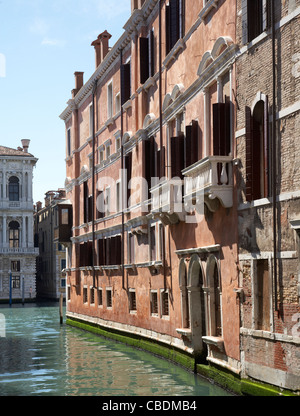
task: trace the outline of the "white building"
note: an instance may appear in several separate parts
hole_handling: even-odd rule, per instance
[[[30,300],[36,298],[36,258],[38,254],[38,248],[34,248],[33,203],[32,187],[33,177],[33,169],[38,159],[28,152],[29,140],[22,140],[22,146],[16,149],[0,146],[0,301]]]

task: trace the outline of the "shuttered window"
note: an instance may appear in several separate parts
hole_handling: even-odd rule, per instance
[[[187,126],[186,127],[186,133],[184,143],[184,166],[185,168],[197,162],[198,160],[198,151],[199,147],[198,138],[198,122],[194,120],[193,120],[191,125]]]
[[[266,97],[265,101],[261,101],[256,104],[253,115],[250,108],[246,107],[245,111],[246,127],[246,198],[249,201],[269,196],[269,190],[270,179],[269,170],[269,129],[268,106],[268,98]]]
[[[172,178],[177,177],[182,178],[183,176],[181,171],[184,169],[184,136],[185,135],[181,134],[177,137],[172,137],[170,141],[171,151],[171,176]]]
[[[102,238],[98,240],[98,266],[110,266],[119,265],[122,263],[121,258],[121,241],[122,243],[121,235],[103,239]]]
[[[129,199],[131,194],[131,190],[129,189],[129,185],[132,175],[132,153],[130,153],[125,156],[124,167],[125,165],[126,179],[125,185],[126,183],[125,197],[127,191],[127,202],[125,207],[126,209],[129,205]]]
[[[271,0],[242,0],[242,43],[245,44],[251,41],[258,36],[264,31],[271,27]]]
[[[221,103],[213,104],[213,155],[218,156],[226,156],[231,152],[230,145],[230,102],[228,101],[225,103]]]
[[[124,104],[130,99],[131,95],[131,64],[129,61],[129,63],[121,65],[121,102],[122,106]]]
[[[141,37],[140,40],[140,80],[141,84],[144,84],[147,80],[148,78],[153,76],[154,74],[154,34],[153,30],[151,30],[148,37]]]
[[[168,5],[166,5],[166,53],[167,55],[174,46],[178,40],[184,36],[185,28],[185,0],[170,0]]]
[[[80,244],[79,249],[79,267],[83,267],[92,266],[93,264],[93,245],[91,241],[88,242]]]

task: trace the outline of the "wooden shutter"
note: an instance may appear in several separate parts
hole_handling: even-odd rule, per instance
[[[147,38],[141,37],[140,40],[140,84],[144,84],[149,77],[149,39]]]
[[[155,72],[155,59],[154,40],[154,30],[151,30],[149,36],[149,75],[150,77],[154,76]]]
[[[127,207],[128,205],[128,200],[130,196],[131,192],[131,191],[128,186],[132,176],[132,153],[130,153],[125,156],[125,168],[127,175],[126,187],[125,194],[125,196],[127,191]]]
[[[168,5],[166,5],[166,17],[165,15],[166,23],[166,55],[170,52],[171,48],[170,43],[170,27],[171,23],[170,16],[170,6]]]
[[[186,134],[184,142],[184,167],[187,167],[198,161],[198,122],[194,120],[193,119],[192,124],[193,125],[187,126],[186,127]]]
[[[269,160],[269,118],[268,107],[269,109],[268,101],[268,97],[267,95],[264,104],[264,196],[267,197],[269,196],[269,165],[270,165]]]
[[[155,156],[156,154],[155,161],[155,174],[154,176],[160,179],[160,178],[164,177],[165,173],[165,148],[164,146],[160,149],[155,151]]]
[[[143,174],[148,184],[148,198],[152,197],[151,196],[150,191],[152,185],[151,182],[151,178],[155,176],[155,161],[154,142],[154,137],[152,137],[148,140],[142,141],[143,145],[143,162],[144,170]]]
[[[176,43],[179,38],[179,32],[180,28],[179,19],[179,0],[170,0],[170,48],[171,50]]]
[[[130,98],[131,94],[131,71],[130,67],[131,67],[130,63],[125,64],[121,65],[121,103],[122,105],[127,102]]]
[[[92,221],[93,217],[93,198],[94,197],[90,196],[88,198],[88,222]]]
[[[84,182],[83,185],[83,201],[84,219],[84,223],[87,223],[88,221],[88,186],[87,182]]]
[[[246,197],[247,201],[251,201],[253,198],[253,150],[252,146],[253,144],[253,118],[251,112],[251,108],[247,107],[245,109],[246,131],[246,188],[245,193],[246,191]]]
[[[184,169],[184,137],[182,133],[180,136],[171,138],[171,174],[172,178],[177,177],[183,178],[182,177],[182,169]]]
[[[221,103],[213,104],[213,154],[217,156],[225,156],[229,154],[231,149],[230,148],[230,102],[228,101],[225,103]]]
[[[101,237],[98,241],[98,265],[100,266],[105,265],[105,252],[104,241]]]
[[[103,241],[105,241],[105,251],[106,265],[112,265],[112,261],[111,263],[112,258],[111,245],[111,238],[107,238]]]
[[[119,235],[115,237],[116,243],[115,245],[116,249],[116,257],[115,262],[116,260],[116,265],[121,265],[122,263],[122,240],[121,235]]]

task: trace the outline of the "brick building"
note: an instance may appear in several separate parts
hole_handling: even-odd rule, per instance
[[[298,149],[300,118],[300,75],[299,68],[300,44],[299,40],[300,30],[299,21],[300,1],[271,2],[263,1],[251,2],[251,10],[247,1],[238,1],[237,38],[239,49],[236,65],[238,75],[236,92],[237,124],[236,128],[237,156],[241,161],[238,179],[238,200],[240,283],[245,293],[241,309],[241,344],[243,375],[271,384],[293,390],[299,390],[300,383],[299,328],[300,307],[299,302],[300,291],[299,254],[299,210],[300,206],[299,169],[300,157]]]
[[[256,59],[256,47],[267,44],[263,59],[271,58],[269,19],[263,7],[261,35],[259,26],[249,30],[249,36],[242,33],[247,25],[247,3],[234,0],[195,1],[169,0],[132,1],[132,13],[124,28],[124,33],[114,46],[109,46],[110,34],[105,30],[92,44],[95,50],[96,69],[85,84],[82,72],[75,72],[75,88],[66,108],[60,116],[66,124],[66,162],[67,176],[65,184],[69,205],[64,207],[69,222],[59,229],[68,251],[67,274],[67,315],[70,322],[83,322],[103,330],[141,339],[159,345],[230,372],[239,378],[247,377],[277,385],[272,379],[256,372],[257,362],[250,343],[258,341],[260,328],[252,327],[253,317],[258,317],[260,309],[252,309],[252,303],[255,269],[263,274],[266,266],[272,264],[272,203],[257,205],[257,195],[248,198],[255,187],[245,182],[251,178],[246,161],[247,139],[245,108],[258,105],[255,112],[270,113],[272,78],[269,73],[260,88],[254,63],[262,65],[262,57]],[[283,252],[290,275],[298,276],[297,236],[290,226],[286,245],[295,244],[294,248],[285,247]],[[294,319],[299,307],[296,276],[285,286],[293,295],[287,303]],[[272,192],[271,179],[265,180],[262,167],[261,178],[253,177],[252,183],[259,181],[260,189],[254,192]],[[295,1],[293,8],[283,19],[283,27],[299,15]],[[292,355],[296,357],[297,337],[289,345]],[[268,333],[263,336],[264,341],[276,337],[271,326]],[[297,227],[296,204],[291,226]],[[264,137],[264,125],[260,117],[259,134]],[[281,387],[297,389],[293,383],[281,383]],[[281,215],[282,220],[288,221],[292,217]],[[297,72],[296,49],[293,54]],[[259,241],[268,248],[258,247]]]
[[[66,249],[61,242],[58,241],[58,231],[59,227],[58,216],[60,211],[59,207],[66,203],[65,189],[59,189],[56,191],[48,191],[45,195],[45,203],[43,208],[41,201],[36,203],[36,210],[34,215],[35,241],[39,248],[39,255],[37,259],[37,264],[36,285],[38,298],[58,300],[61,293],[65,298],[66,286],[66,281],[64,271],[66,267]]]

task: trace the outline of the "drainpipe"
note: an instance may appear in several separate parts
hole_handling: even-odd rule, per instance
[[[93,146],[92,153],[92,208],[93,206],[92,213],[92,254],[93,252],[92,259],[93,281],[93,288],[96,288],[95,263],[95,201],[95,146],[95,96],[97,88],[97,79],[94,83],[92,93],[92,148]]]
[[[162,151],[163,147],[163,126],[162,103],[162,2],[163,1],[159,0],[159,103],[160,125],[160,143],[161,155],[165,155]],[[162,239],[162,261],[163,265],[164,285],[164,289],[166,289],[166,267],[165,262],[166,258],[165,247],[165,233],[163,228]],[[164,157],[161,157],[161,172],[165,171],[165,161]]]
[[[122,232],[121,245],[121,260],[122,266],[121,264],[122,270],[122,288],[125,289],[125,282],[124,255],[125,251],[124,236],[125,232],[124,231],[124,171],[123,173],[124,165],[124,159],[123,136],[124,132],[123,117],[123,107],[122,102],[123,104],[122,83],[122,72],[121,67],[122,69],[123,55],[123,51],[121,48],[120,53],[120,79],[121,101],[121,173],[121,201],[122,223],[122,229],[121,234]]]
[[[276,158],[277,154],[276,131],[276,66],[275,35],[275,2],[271,1],[272,30],[272,67],[273,89],[273,106],[272,113],[273,111],[272,134],[272,146],[273,150],[272,155],[272,185],[273,207],[273,252],[274,264],[273,264],[274,282],[275,311],[279,312],[278,311],[277,286],[278,286],[277,277],[277,223],[276,200],[276,195],[277,191],[276,186],[276,180],[277,164]]]

